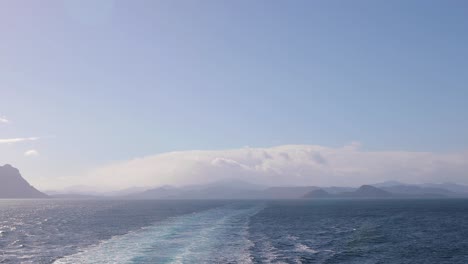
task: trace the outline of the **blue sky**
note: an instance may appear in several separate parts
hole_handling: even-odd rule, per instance
[[[0,116],[10,121],[0,123],[0,139],[35,137],[40,139],[0,145],[0,161],[18,165],[31,176],[76,174],[102,164],[171,151],[196,149],[219,150],[246,146],[265,147],[289,144],[310,144],[337,147],[356,141],[361,142],[364,149],[375,151],[398,151],[459,152],[468,149],[468,87],[468,5],[466,1],[167,1],[47,1],[1,1],[0,6]],[[24,157],[23,152],[35,149],[40,155]]]

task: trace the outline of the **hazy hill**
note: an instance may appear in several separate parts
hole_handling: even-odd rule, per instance
[[[49,194],[50,199],[51,198],[58,199],[77,200],[94,200],[107,198],[103,196],[97,196],[81,194]]]
[[[0,198],[18,199],[25,198],[47,198],[48,196],[33,187],[24,179],[22,177],[18,169],[15,168],[8,164],[0,167]]]
[[[387,181],[374,184],[371,185],[378,188],[390,187],[394,186],[409,185],[398,181],[390,180],[392,181]]]
[[[439,183],[441,184],[425,183],[427,184],[422,184],[421,187],[428,188],[433,188],[444,189],[455,193],[468,195],[468,186],[464,185],[457,184],[453,183]]]
[[[138,193],[126,196],[127,198],[134,199],[250,199],[259,198],[260,190],[264,189],[264,187],[246,182],[235,180],[225,180],[203,185],[193,185],[182,187],[165,186],[151,189]]]
[[[130,194],[125,196],[126,198],[135,199],[172,199],[179,198],[183,192],[184,191],[180,189],[175,187],[169,186],[162,186],[164,187],[160,187],[151,189],[138,193]]]
[[[357,189],[353,191],[348,191],[337,193],[330,193],[322,189],[313,190],[309,192],[302,196],[302,198],[307,198],[311,199],[316,198],[316,199],[325,198],[389,198],[393,197],[393,194],[379,188],[369,185],[363,185]]]
[[[272,187],[265,190],[260,193],[259,192],[259,197],[267,199],[297,199],[302,197],[308,193],[309,193],[316,190],[321,189],[321,188],[314,186],[301,186],[299,187]]]
[[[426,187],[422,187],[414,185],[394,185],[396,186],[382,187],[380,188],[385,191],[397,194],[416,195],[426,195],[430,194],[439,195],[443,195],[450,196],[456,194],[452,192],[445,189],[440,188]]]
[[[386,191],[376,187],[369,185],[363,185],[357,189],[353,191],[349,191],[333,194],[326,191],[322,189],[313,190],[302,196],[302,198],[316,199],[325,198],[373,198],[377,199],[382,198],[390,198],[394,196],[392,193]]]
[[[335,194],[345,192],[349,192],[354,191],[358,188],[346,187],[339,187],[334,186],[330,187],[322,187],[320,188],[327,192],[331,194]]]
[[[427,188],[411,185],[383,185],[389,187],[384,187],[378,188],[371,185],[364,185],[355,190],[337,193],[330,193],[323,189],[313,190],[304,195],[303,198],[315,199],[326,198],[370,198],[374,199],[389,198],[441,198],[460,197],[464,197],[462,194],[453,192],[439,188]]]
[[[383,182],[385,183],[374,184],[371,186],[377,187],[389,192],[399,195],[413,196],[436,197],[468,197],[468,186],[458,184],[450,183],[445,183],[437,184],[433,183],[419,184],[407,184],[399,182],[393,181]]]
[[[303,194],[303,198],[333,198],[334,196],[334,195],[322,189],[318,189],[309,192],[304,195]]]
[[[351,198],[389,198],[393,196],[392,193],[386,191],[376,187],[369,185],[363,185],[356,190],[352,192],[345,192],[338,194],[336,195],[340,197]]]

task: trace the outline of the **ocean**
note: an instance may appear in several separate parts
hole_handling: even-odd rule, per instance
[[[266,201],[120,201],[113,200],[85,201],[51,200],[0,200],[0,263],[54,263],[58,264],[101,263],[355,263],[363,264],[380,263],[468,263],[468,199],[428,199],[424,200],[300,200]]]

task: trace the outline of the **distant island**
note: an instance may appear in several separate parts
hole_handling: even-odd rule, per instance
[[[29,184],[21,175],[18,169],[8,164],[0,167],[0,199],[28,199],[45,198],[49,196],[39,191]]]

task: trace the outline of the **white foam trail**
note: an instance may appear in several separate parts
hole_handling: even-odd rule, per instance
[[[57,264],[120,263],[251,263],[250,249],[252,244],[248,239],[248,222],[250,217],[262,210],[263,206],[248,207],[231,205],[192,214],[176,217],[132,233],[110,239],[76,254],[54,261]]]
[[[306,245],[299,243],[295,245],[295,247],[296,251],[300,252],[304,252],[314,254],[320,252],[311,248]]]
[[[260,251],[262,259],[262,263],[268,263],[266,264],[274,263],[278,263],[282,264],[282,262],[278,261],[278,257],[282,256],[281,255],[278,251],[278,249],[274,247],[270,240],[270,239],[265,236],[262,236],[261,238],[256,241],[256,242],[260,247]]]

